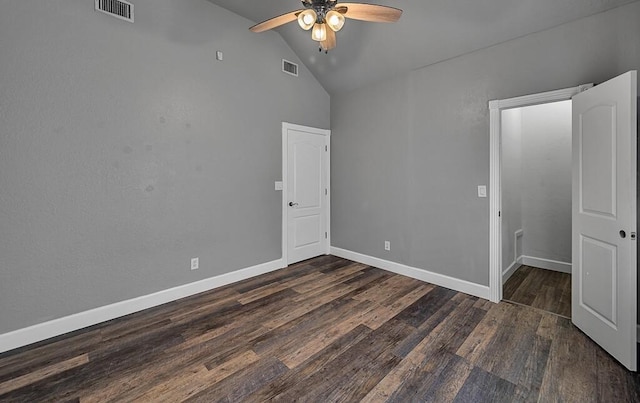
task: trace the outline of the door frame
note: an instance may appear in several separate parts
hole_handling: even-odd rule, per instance
[[[322,129],[299,125],[286,122],[282,122],[282,198],[281,202],[282,208],[282,260],[285,267],[289,265],[288,258],[288,202],[287,198],[288,192],[288,133],[289,129],[305,132],[311,135],[317,135],[324,136],[326,149],[325,155],[326,177],[326,187],[327,191],[325,207],[326,219],[326,233],[327,231],[325,254],[329,254],[331,242],[330,219],[330,198],[331,194],[330,179],[330,151],[331,153],[330,141],[331,131],[326,129]]]
[[[505,99],[489,101],[490,119],[490,147],[489,188],[489,300],[498,304],[503,298],[502,238],[501,233],[502,229],[501,208],[502,195],[501,182],[501,114],[501,110],[569,100],[575,95],[593,87],[593,84],[585,84],[574,87]]]

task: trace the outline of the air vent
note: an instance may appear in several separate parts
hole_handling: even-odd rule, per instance
[[[123,0],[95,0],[95,9],[120,19],[125,20],[130,22],[134,22],[134,6],[133,4]]]
[[[298,75],[298,65],[289,61],[282,59],[282,71],[286,73],[297,77]]]

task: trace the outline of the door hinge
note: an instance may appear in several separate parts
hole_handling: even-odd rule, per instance
[[[328,235],[326,231],[325,233],[325,239],[329,238],[328,237]]]
[[[327,153],[328,149],[328,147],[326,144],[325,146],[325,150]]]
[[[325,187],[325,195],[328,195],[328,191]]]
[[[498,217],[501,217],[501,211],[498,212]]]

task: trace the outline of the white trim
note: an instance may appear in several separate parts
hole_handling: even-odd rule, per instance
[[[593,87],[593,83],[580,86],[501,100],[493,100],[489,102],[490,116],[490,156],[489,189],[489,206],[490,210],[489,225],[489,299],[493,302],[499,302],[502,298],[502,283],[503,275],[502,270],[501,219],[500,215],[501,205],[501,174],[500,170],[501,164],[501,111],[508,108],[521,107],[545,103],[569,100],[575,95]]]
[[[490,247],[489,254],[489,299],[496,304],[502,300],[502,268],[501,217],[500,213],[501,207],[501,190],[500,169],[501,165],[500,156],[500,120],[501,109],[490,108],[490,132],[499,134],[490,136],[490,165],[489,188],[489,203],[490,213],[489,243]]]
[[[330,142],[331,130],[315,128],[294,124],[286,122],[282,122],[282,181],[283,185],[282,194],[282,260],[288,265],[288,224],[287,219],[288,211],[287,207],[288,201],[288,130],[295,130],[313,134],[325,136],[325,144],[327,148],[326,157],[326,185],[327,189],[326,202],[326,221],[325,226],[327,234],[326,243],[326,254],[330,253],[331,238],[330,223],[330,198],[331,194],[330,187]]]
[[[288,265],[288,211],[287,212],[288,195],[288,124],[283,122],[282,125],[282,181],[283,184],[282,189],[282,197],[281,201],[282,207],[282,223],[281,227],[282,239],[282,246],[281,259]]]
[[[637,343],[640,343],[640,324],[638,324],[637,327],[636,333],[636,337]]]
[[[444,275],[386,260],[335,247],[331,246],[331,255],[340,257],[386,270],[395,273],[413,278],[447,288],[482,298],[488,299],[489,295],[489,287]]]
[[[131,299],[104,306],[31,326],[0,335],[0,353],[41,341],[70,332],[170,302],[273,271],[286,267],[283,260],[279,259],[206,279]]]
[[[502,280],[503,286],[515,272],[522,264],[521,260],[519,259],[515,259],[511,264],[505,271],[503,271]]]
[[[531,266],[544,269],[566,273],[571,274],[572,270],[572,264],[570,263],[548,259],[533,257],[524,255],[520,257],[523,265]]]
[[[518,107],[522,107],[554,102],[557,102],[570,99],[575,95],[595,86],[591,83],[558,90],[545,92],[500,100],[495,100],[489,101],[489,109],[506,109]]]
[[[326,254],[330,254],[331,248],[331,182],[331,168],[330,164],[331,158],[331,135],[330,130],[326,136],[326,145],[327,149],[326,154],[326,165],[327,169],[326,176],[326,187],[327,191],[326,198],[326,230],[327,234],[326,243]]]

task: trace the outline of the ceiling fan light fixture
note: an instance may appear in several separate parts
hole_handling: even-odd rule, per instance
[[[325,41],[327,38],[326,24],[324,23],[315,23],[313,27],[312,34],[312,38],[313,40],[318,42]]]
[[[317,18],[316,12],[312,9],[307,9],[299,13],[297,20],[300,27],[305,30],[308,30],[312,28],[316,22]]]
[[[326,13],[326,22],[330,29],[337,33],[343,27],[345,22],[345,18],[343,14],[334,10],[332,10]]]
[[[312,39],[319,43],[320,50],[328,51],[336,47],[336,33],[343,28],[346,18],[364,21],[377,22],[397,22],[403,11],[393,7],[364,3],[339,3],[339,0],[301,0],[304,8],[276,16],[250,27],[250,31],[258,33],[273,29],[296,20],[303,30],[311,30]]]

